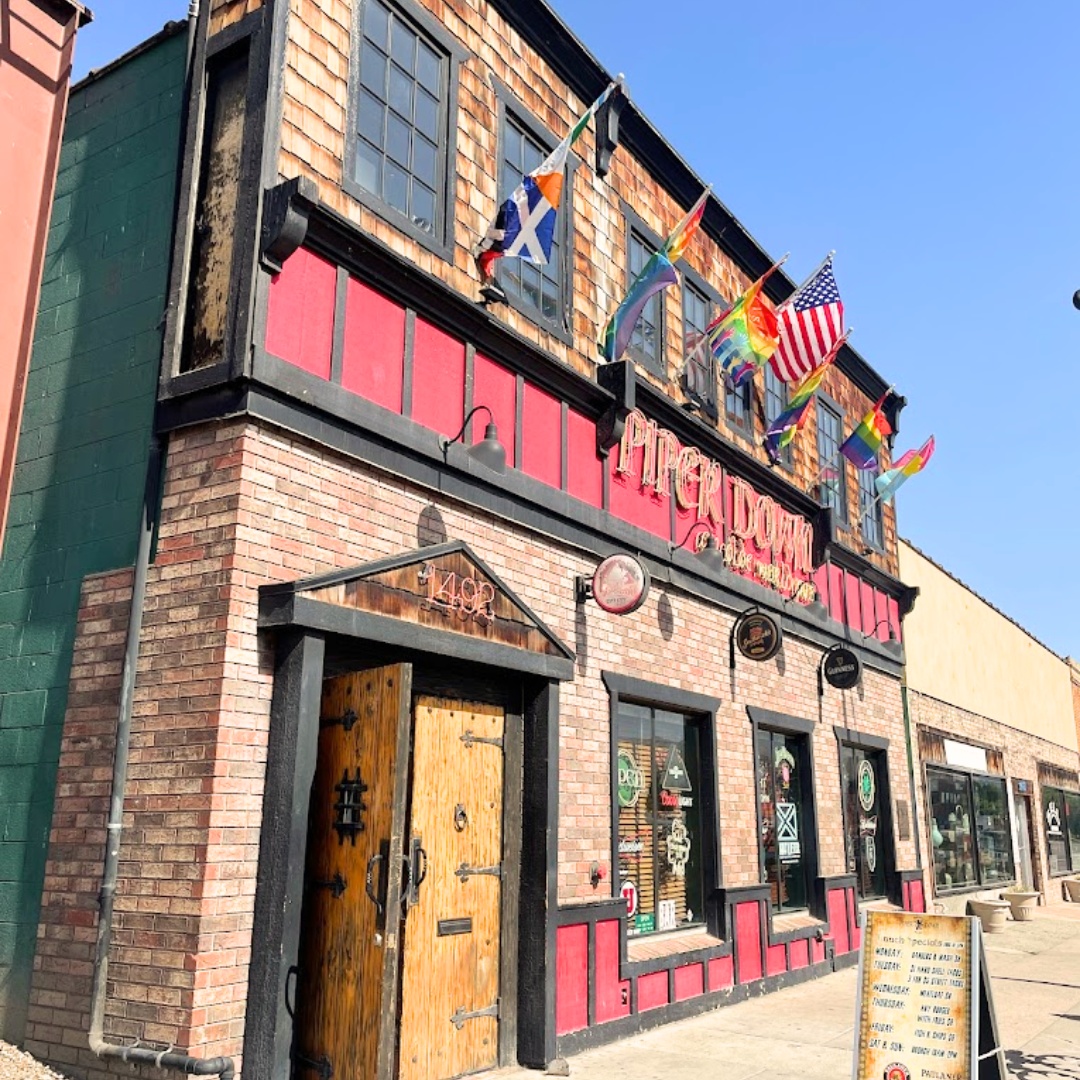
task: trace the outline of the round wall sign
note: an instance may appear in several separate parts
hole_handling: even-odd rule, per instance
[[[622,808],[631,808],[637,804],[640,794],[645,785],[645,781],[643,772],[634,759],[627,751],[619,750],[617,757],[617,793],[618,805]]]
[[[638,900],[638,893],[636,885],[632,880],[628,879],[623,881],[620,887],[620,896],[627,902],[627,914],[629,918],[633,918],[637,914]]]
[[[620,553],[608,557],[601,562],[594,573],[592,581],[592,596],[601,609],[612,614],[628,614],[638,609],[647,597],[651,578],[644,565],[632,555]]]
[[[838,646],[827,652],[823,660],[823,675],[827,682],[836,689],[851,689],[858,685],[861,678],[862,665],[859,656],[852,650],[843,646]]]
[[[775,656],[782,644],[782,633],[778,622],[765,612],[755,611],[740,617],[736,624],[735,639],[738,649],[746,658],[757,661],[767,661]]]
[[[876,785],[873,767],[868,760],[863,759],[859,765],[858,774],[858,793],[860,804],[865,812],[869,813],[873,807],[876,795]]]

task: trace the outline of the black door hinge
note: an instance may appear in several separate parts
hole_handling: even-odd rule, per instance
[[[332,893],[335,898],[340,898],[347,887],[347,882],[338,870],[331,880],[311,882],[310,888],[315,889],[327,889]]]
[[[466,863],[462,863],[454,873],[464,883],[471,876],[486,875],[501,878],[502,874],[502,870],[501,865],[486,867],[471,867]]]
[[[317,1060],[312,1059],[301,1055],[297,1055],[296,1062],[297,1066],[302,1069],[314,1071],[322,1080],[330,1080],[334,1075],[332,1064],[328,1057],[324,1054]]]
[[[450,1019],[457,1030],[461,1030],[467,1020],[485,1017],[499,1017],[499,1003],[497,1000],[495,1003],[483,1009],[469,1012],[465,1010],[464,1006],[460,1006],[453,1014]]]

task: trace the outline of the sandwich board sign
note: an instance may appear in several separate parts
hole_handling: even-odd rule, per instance
[[[863,914],[853,1080],[1005,1080],[1007,1073],[997,1032],[978,918],[876,911]]]

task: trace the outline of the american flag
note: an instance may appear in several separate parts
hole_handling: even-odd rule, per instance
[[[815,274],[793,294],[777,313],[780,326],[780,342],[770,361],[777,378],[788,383],[799,381],[821,364],[843,332],[843,306],[832,271],[832,254]]]

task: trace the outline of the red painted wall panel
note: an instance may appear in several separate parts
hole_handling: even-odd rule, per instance
[[[709,981],[710,991],[732,986],[734,981],[733,968],[733,960],[731,956],[714,959],[709,961]]]
[[[809,954],[809,943],[807,939],[796,940],[791,942],[789,948],[789,966],[792,971],[809,966],[810,961]]]
[[[640,976],[637,981],[638,1011],[642,1012],[668,1004],[668,975],[666,971],[661,971]]]
[[[336,268],[332,264],[301,247],[284,264],[282,272],[271,279],[268,303],[266,346],[268,352],[324,379],[330,379],[336,280]]]
[[[830,563],[828,567],[829,577],[829,598],[828,605],[830,616],[840,622],[845,622],[844,591],[844,573],[841,568]]]
[[[568,413],[568,490],[570,494],[590,505],[598,508],[602,507],[603,477],[603,462],[596,452],[596,427],[594,422],[571,408]]]
[[[640,470],[627,476],[616,473],[618,453],[614,450],[610,455],[610,510],[616,516],[666,539],[670,539],[670,519],[669,500],[665,498],[656,498],[640,486]]]
[[[626,1016],[630,1014],[629,995],[629,980],[619,981],[619,946],[620,924],[618,920],[606,920],[597,922],[595,932],[595,1019],[598,1024]]]
[[[846,890],[840,889],[834,889],[828,891],[827,909],[830,925],[830,935],[834,940],[837,955],[850,951],[850,943],[848,931]]]
[[[561,488],[561,404],[555,397],[526,381],[524,388],[522,427],[522,454],[521,469],[529,475],[557,489]]]
[[[814,963],[822,962],[825,958],[826,949],[824,941],[811,940],[810,944],[811,954],[811,961]]]
[[[899,605],[897,600],[889,598],[887,602],[888,615],[890,624],[895,632],[898,640],[903,640],[902,624],[899,613]]]
[[[571,926],[561,926],[557,930],[556,969],[556,1030],[559,1035],[587,1027],[588,1020],[588,925],[580,924]]]
[[[876,624],[875,609],[875,591],[872,586],[865,582],[860,580],[860,584],[861,632],[868,635],[874,632],[874,628]]]
[[[822,604],[829,608],[829,564],[823,564],[814,571],[812,578],[817,590],[818,598]]]
[[[845,620],[846,624],[856,630],[861,632],[862,628],[860,580],[856,576],[844,571]]]
[[[852,938],[851,949],[859,949],[861,942],[861,932],[856,907],[855,892],[853,889],[847,891],[847,902]]]
[[[738,958],[739,982],[745,983],[762,977],[761,934],[759,904],[755,901],[736,904],[736,940],[735,945]]]
[[[909,910],[916,912],[925,912],[926,909],[925,902],[923,881],[912,881],[909,886],[909,900],[910,906]]]
[[[515,467],[516,377],[513,373],[480,353],[474,355],[473,388],[473,406],[485,405],[491,410],[498,432],[500,441],[505,448],[508,467]],[[473,417],[471,437],[474,444],[483,440],[488,417],[482,412]]]
[[[905,881],[902,884],[902,906],[905,911],[910,911],[910,886],[909,882]]]
[[[787,971],[786,950],[783,944],[768,947],[766,954],[766,975],[775,975]]]
[[[415,324],[412,388],[412,419],[450,438],[456,435],[462,424],[464,413],[465,344],[418,318]],[[506,445],[506,436],[501,434],[502,442]]]
[[[401,414],[404,364],[405,309],[354,278],[350,278],[347,286],[345,324],[342,360],[342,384],[344,388],[397,413]]]
[[[888,599],[885,593],[875,589],[874,596],[875,625],[879,624],[876,633],[877,639],[884,643],[889,641],[889,624]]]
[[[684,1000],[704,993],[704,969],[702,964],[693,964],[675,968],[674,973],[674,988],[676,1001]]]

